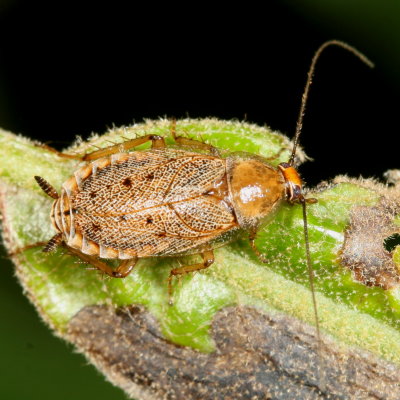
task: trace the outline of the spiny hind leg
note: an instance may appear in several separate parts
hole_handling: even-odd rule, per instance
[[[204,150],[208,151],[212,154],[218,156],[219,156],[219,150],[215,147],[209,144],[202,142],[198,140],[185,137],[177,135],[176,128],[176,121],[174,118],[171,123],[171,135],[176,143],[182,146],[188,147],[194,149]]]
[[[56,233],[50,240],[46,241],[41,241],[33,243],[30,244],[17,249],[14,251],[8,254],[10,257],[16,255],[20,254],[27,250],[38,247],[45,247],[41,250],[44,252],[51,252],[57,248],[55,247],[57,247],[62,244],[63,238],[61,233]]]
[[[168,279],[168,286],[169,302],[172,306],[172,280],[174,276],[183,275],[192,272],[208,268],[210,266],[214,263],[214,254],[213,250],[209,250],[202,253],[201,254],[203,261],[202,263],[193,264],[184,266],[177,268],[171,270]]]
[[[124,142],[110,146],[106,148],[97,150],[91,153],[86,154],[80,158],[84,161],[96,160],[96,159],[129,150],[140,145],[151,141],[152,143],[151,148],[165,148],[166,146],[164,138],[162,136],[154,135],[146,135],[137,138],[128,140]]]
[[[49,146],[45,145],[39,145],[42,147],[52,152],[56,153],[59,157],[71,159],[75,159],[83,161],[91,161],[114,154],[123,152],[133,148],[150,141],[152,142],[152,148],[162,148],[166,147],[164,138],[160,136],[156,135],[146,135],[133,139],[131,139],[121,143],[111,145],[111,146],[94,151],[83,155],[81,154],[69,154],[60,152],[53,148]]]
[[[35,248],[42,247],[47,245],[49,241],[39,241],[16,249],[16,250],[13,251],[8,253],[9,258],[10,257],[18,255],[22,253],[27,250],[29,250]]]
[[[137,258],[128,259],[121,262],[117,268],[115,269],[111,267],[107,264],[96,257],[84,254],[77,250],[70,247],[68,247],[69,252],[74,255],[78,257],[86,263],[90,264],[105,274],[111,277],[116,278],[124,278],[129,275],[132,271],[137,262]]]
[[[165,140],[162,136],[154,135],[145,135],[134,139],[127,140],[121,143],[111,145],[105,148],[99,149],[89,153],[83,154],[70,154],[61,152],[45,144],[39,144],[39,146],[57,154],[59,157],[84,161],[91,161],[114,154],[129,150],[140,145],[151,141],[152,143],[151,148],[166,148]],[[171,134],[176,142],[180,145],[194,149],[205,150],[218,157],[219,153],[218,149],[213,146],[194,139],[187,138],[176,134],[176,120],[173,120],[171,124]]]

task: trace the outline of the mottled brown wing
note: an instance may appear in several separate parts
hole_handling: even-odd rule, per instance
[[[89,176],[82,184],[82,188],[72,199],[73,207],[76,211],[75,220],[76,225],[86,238],[102,245],[116,249],[133,249],[139,257],[157,255],[170,255],[183,253],[209,241],[236,225],[235,218],[231,211],[223,200],[206,194],[212,188],[214,183],[221,180],[225,174],[225,163],[223,159],[206,155],[166,149],[130,153],[130,157],[122,162],[116,162]]]

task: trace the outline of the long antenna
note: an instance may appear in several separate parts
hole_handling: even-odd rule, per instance
[[[293,149],[288,163],[281,163],[279,167],[283,173],[288,186],[288,195],[289,201],[301,203],[303,213],[304,235],[306,255],[306,259],[310,289],[312,296],[312,301],[314,312],[314,316],[318,341],[318,379],[320,391],[325,392],[325,380],[324,369],[322,363],[322,344],[320,332],[320,328],[314,282],[314,274],[309,243],[309,238],[307,214],[307,203],[314,203],[318,200],[311,198],[306,199],[303,195],[301,189],[301,180],[293,167],[300,136],[302,129],[305,112],[310,89],[313,80],[316,64],[320,57],[322,52],[328,47],[334,45],[342,48],[352,53],[372,69],[375,65],[365,56],[355,48],[341,41],[335,40],[331,40],[322,44],[318,49],[314,55],[307,75],[307,79],[303,94],[293,142]]]
[[[334,45],[342,48],[352,53],[357,57],[364,63],[372,69],[375,65],[364,55],[355,48],[351,46],[344,42],[336,40],[331,40],[322,44],[316,52],[313,58],[308,72],[307,79],[302,98],[300,110],[296,126],[293,149],[289,161],[289,165],[293,166],[297,148],[299,141],[299,137],[302,130],[303,121],[304,117],[310,88],[313,80],[315,69],[316,64],[322,52],[328,47]]]
[[[313,307],[316,331],[318,341],[317,345],[318,365],[317,374],[319,385],[319,389],[324,392],[325,388],[325,378],[324,371],[322,363],[322,345],[319,320],[316,297],[315,291],[314,278],[314,272],[312,267],[312,263],[310,250],[309,243],[308,226],[307,215],[307,208],[306,206],[307,202],[304,198],[301,202],[303,214],[303,223],[305,244],[306,254],[307,268],[308,274]]]

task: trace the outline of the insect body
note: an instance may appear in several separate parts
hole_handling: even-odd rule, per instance
[[[146,139],[152,141],[152,149],[121,153],[113,153],[121,146],[114,146],[108,150],[111,154],[104,157],[104,150],[86,155],[86,159],[93,160],[76,171],[63,185],[60,195],[41,177],[35,178],[44,191],[55,199],[51,213],[51,220],[58,233],[50,240],[44,250],[49,251],[62,241],[76,254],[112,277],[124,277],[128,275],[139,258],[159,256],[175,256],[200,253],[204,263],[177,268],[170,272],[174,275],[208,267],[213,261],[213,249],[230,241],[244,231],[249,231],[252,245],[259,226],[270,217],[283,199],[298,201],[301,197],[301,181],[293,167],[285,163],[275,168],[258,156],[242,153],[234,153],[222,159],[210,145],[174,135],[178,143],[185,141],[180,148],[166,148],[163,138],[156,136],[135,139],[126,143],[126,147],[134,146]],[[120,259],[122,264],[115,270],[99,259]],[[194,146],[207,151],[202,153],[193,151]]]
[[[313,274],[308,239],[306,203],[315,203],[316,199],[306,199],[302,192],[302,182],[294,166],[294,162],[308,95],[316,63],[322,51],[329,45],[337,45],[350,51],[371,66],[369,61],[355,49],[342,42],[330,41],[319,47],[312,61],[301,105],[292,152],[288,162],[279,164],[277,168],[270,165],[267,160],[253,154],[233,153],[221,158],[218,150],[210,145],[175,135],[174,124],[171,132],[178,147],[166,147],[163,137],[151,135],[141,137],[82,156],[60,155],[79,159],[88,163],[76,171],[62,186],[60,194],[41,177],[35,177],[41,188],[54,199],[51,214],[51,220],[57,232],[43,250],[50,251],[60,244],[66,245],[71,252],[111,277],[122,278],[127,276],[140,258],[200,254],[203,262],[173,269],[170,273],[168,286],[170,296],[173,276],[207,268],[214,262],[214,249],[225,244],[243,234],[248,234],[251,246],[262,261],[262,256],[255,247],[255,236],[261,225],[270,219],[283,201],[302,204],[303,213],[305,248],[318,342],[319,386],[324,394],[324,370],[321,357],[322,351],[316,300],[313,283]],[[126,152],[148,141],[153,144],[149,150]],[[117,268],[113,268],[103,259],[117,259],[121,262]]]
[[[317,331],[318,324],[308,241],[306,202],[313,203],[316,199],[305,199],[302,193],[302,181],[293,166],[308,94],[317,61],[322,51],[330,45],[336,45],[350,51],[371,67],[370,61],[352,47],[340,41],[330,41],[323,44],[317,51],[312,61],[302,100],[291,157],[287,163],[282,163],[276,168],[268,164],[267,160],[253,154],[233,153],[225,158],[220,157],[218,149],[195,140],[177,136],[173,125],[172,134],[179,148],[167,148],[162,137],[149,135],[130,140],[123,143],[93,152],[82,157],[60,154],[65,157],[78,158],[89,163],[76,171],[64,184],[60,194],[41,177],[35,177],[40,186],[47,194],[55,199],[52,209],[51,218],[57,233],[47,244],[43,251],[50,251],[63,242],[71,252],[110,276],[122,278],[129,274],[139,258],[161,256],[177,256],[187,254],[200,254],[204,262],[173,269],[170,274],[169,283],[170,294],[172,276],[206,268],[214,262],[213,249],[228,242],[244,231],[248,232],[251,246],[262,260],[254,244],[257,230],[270,217],[283,200],[293,203],[301,203],[303,207],[304,231],[308,269],[313,298]],[[153,142],[151,149],[143,151],[123,152],[149,141]],[[115,270],[101,259],[120,259],[121,263]]]

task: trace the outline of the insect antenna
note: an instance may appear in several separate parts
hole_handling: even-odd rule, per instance
[[[294,142],[292,152],[288,163],[293,166],[300,135],[301,134],[306,107],[307,102],[311,85],[312,84],[315,71],[315,67],[317,62],[320,57],[322,52],[329,46],[337,46],[342,48],[352,53],[357,57],[364,63],[372,69],[375,65],[364,55],[355,48],[351,46],[344,42],[336,40],[331,40],[322,44],[316,52],[313,57],[310,67],[308,71],[306,84],[303,92],[300,109],[297,121],[295,134],[293,142]]]
[[[290,202],[297,202],[302,205],[303,215],[303,228],[305,244],[306,259],[310,289],[311,293],[314,313],[314,317],[318,342],[318,383],[321,391],[325,391],[325,381],[323,373],[322,356],[322,345],[316,297],[315,293],[314,274],[309,243],[309,236],[307,214],[307,204],[315,203],[318,201],[313,198],[305,198],[301,191],[301,181],[298,177],[297,172],[293,174],[294,169],[293,167],[300,136],[302,129],[306,106],[315,71],[316,64],[324,50],[330,46],[338,46],[352,53],[368,66],[372,68],[375,66],[369,59],[356,49],[344,42],[336,40],[331,40],[322,44],[317,50],[312,59],[310,67],[308,71],[306,83],[303,93],[293,143],[293,148],[288,163],[282,163],[280,167],[285,177],[289,175],[299,179],[288,179],[289,189],[289,193],[288,198]]]

